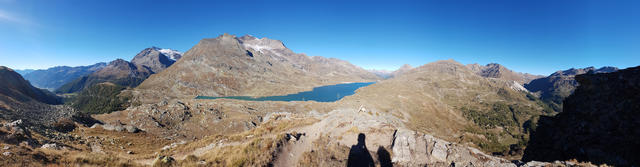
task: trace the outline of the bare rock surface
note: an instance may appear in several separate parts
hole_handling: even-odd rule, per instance
[[[506,160],[488,155],[474,148],[472,148],[462,145],[445,141],[426,134],[420,134],[407,129],[400,129],[396,131],[394,138],[394,142],[392,145],[393,154],[392,161],[395,164],[403,166],[472,166],[511,166],[515,167],[516,165]]]

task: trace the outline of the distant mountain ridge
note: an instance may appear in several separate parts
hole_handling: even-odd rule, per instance
[[[37,71],[34,69],[20,69],[22,70],[18,69],[14,69],[14,71],[18,73],[24,77],[24,75],[25,75],[34,71]]]
[[[606,66],[596,69],[595,67],[579,68],[572,68],[567,70],[554,72],[554,73],[546,77],[536,79],[523,86],[531,92],[538,95],[543,100],[552,103],[552,104],[556,110],[560,111],[562,107],[562,101],[572,93],[578,85],[578,83],[575,79],[575,76],[587,73],[591,71],[594,73],[604,73],[615,72],[619,68]]]
[[[393,71],[383,70],[374,70],[376,69],[368,70],[368,71],[380,77],[381,78],[386,79],[391,78],[404,73],[412,69],[411,65],[407,64],[404,64],[404,65],[397,69]]]
[[[86,66],[79,66],[75,67],[63,66],[59,66],[46,69],[38,70],[34,70],[33,72],[23,75],[25,79],[29,81],[34,86],[41,88],[50,90],[54,90],[65,84],[83,76],[90,74],[103,68],[108,64],[104,63],[97,63],[92,65]]]
[[[129,87],[135,87],[151,75],[155,73],[160,72],[176,62],[171,57],[166,54],[172,54],[171,56],[174,58],[180,59],[181,55],[177,51],[162,49],[155,47],[151,47],[142,50],[129,62],[122,59],[118,59],[111,62],[103,68],[73,81],[65,84],[56,90],[57,93],[71,93],[80,91],[93,85],[105,82],[109,82],[120,86]]]
[[[88,75],[77,79],[62,86],[56,90],[56,93],[72,93],[80,91],[93,85],[105,82],[110,82],[118,85],[127,86],[136,86],[154,72],[148,67],[140,65],[137,65],[121,59],[118,59],[111,62],[104,68]]]

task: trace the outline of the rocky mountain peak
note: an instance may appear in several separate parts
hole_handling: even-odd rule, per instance
[[[121,59],[116,59],[116,60],[109,62],[109,63],[106,67],[99,71],[104,71],[106,68],[106,70],[113,69],[119,69],[123,70],[134,69],[137,67],[135,65],[125,60]]]
[[[224,55],[229,55],[230,52],[247,52],[236,37],[235,35],[230,35],[225,33],[225,34],[219,36],[215,38],[206,38],[201,40],[198,44],[188,51],[185,55],[194,55],[193,53],[197,52],[200,53],[209,52],[214,50],[223,52],[227,53]],[[194,54],[198,57],[202,54]]]
[[[516,81],[520,85],[528,83],[532,80],[543,77],[543,76],[528,74],[530,73],[522,73],[511,70],[500,64],[496,63],[490,63],[486,65],[481,65],[477,64],[469,64],[466,66],[477,74],[483,77],[490,78],[495,78],[512,81]]]
[[[160,72],[161,71],[165,69],[174,63],[175,61],[163,53],[159,51],[163,50],[162,49],[155,47],[151,47],[145,49],[140,52],[132,59],[131,63],[132,63],[149,67],[154,73]]]
[[[119,59],[119,58],[115,60],[108,63],[110,64],[106,65],[109,67],[114,67],[126,65],[129,65],[129,62],[125,61],[127,60]]]

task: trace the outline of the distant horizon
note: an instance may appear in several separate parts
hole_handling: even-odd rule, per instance
[[[640,66],[640,65],[627,67],[606,66],[599,66],[573,67],[565,69],[559,69],[548,74],[536,74],[527,72],[519,71],[514,70],[498,62],[492,62],[484,64],[476,63],[464,63],[454,59],[444,59],[440,60],[436,60],[431,62],[423,63],[425,64],[413,65],[405,63],[413,68],[419,67],[427,64],[439,61],[448,60],[452,60],[460,63],[464,65],[475,64],[483,65],[484,66],[493,63],[499,64],[506,67],[506,68],[514,71],[515,72],[528,73],[528,74],[548,76],[558,71],[561,71],[573,69],[580,69],[592,67],[598,69],[606,67],[615,67],[620,69],[624,69],[634,67]],[[97,62],[89,64],[79,65],[59,65],[43,68],[13,68],[9,66],[4,65],[0,65],[1,66],[5,66],[10,68],[14,70],[45,70],[50,68],[61,67],[72,67],[87,66],[94,65],[100,63],[106,63],[107,65],[112,61],[118,59],[122,59],[128,61],[130,61],[135,55],[130,58],[117,58],[113,60],[105,62]],[[406,64],[400,64],[397,68],[389,69],[375,69],[367,68],[354,64],[355,65],[369,71],[383,71],[392,72],[400,68]],[[187,51],[178,51],[184,54]],[[158,47],[164,49],[173,49],[171,48],[166,48]],[[147,48],[156,47],[156,46],[151,46]],[[245,35],[250,35],[249,33]],[[295,51],[294,51],[296,53],[300,53]]]
[[[225,32],[239,36],[250,34],[260,38],[264,37],[283,41],[288,48],[297,53],[341,59],[368,70],[372,69],[393,71],[405,64],[415,67],[440,60],[452,59],[464,64],[479,64],[498,63],[514,71],[547,76],[556,71],[577,68],[612,66],[622,69],[640,65],[640,27],[640,1],[625,0],[606,2],[593,0],[579,1],[521,1],[495,0],[481,1],[465,0],[453,2],[437,1],[304,1],[182,2],[141,0],[137,1],[111,1],[107,2],[62,0],[55,3],[45,3],[38,1],[8,1],[0,1],[0,53],[1,65],[16,69],[43,69],[59,66],[81,66],[110,61],[120,58],[129,61],[142,49],[153,46],[185,52],[203,38],[213,38]]]

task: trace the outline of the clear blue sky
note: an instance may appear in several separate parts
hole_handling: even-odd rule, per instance
[[[282,40],[292,51],[309,55],[340,58],[367,69],[383,69],[392,70],[406,63],[415,66],[443,59],[454,59],[464,64],[497,62],[516,71],[547,75],[555,71],[573,67],[602,66],[609,65],[623,68],[640,65],[640,1],[536,0],[529,1],[517,0],[491,1],[474,0],[404,1],[228,1],[179,1],[111,0],[107,1],[87,0],[36,1],[28,0],[0,0],[0,65],[19,69],[30,68],[46,68],[58,65],[77,66],[109,61],[119,58],[129,60],[139,51],[150,46],[176,49],[183,52],[189,49],[201,39],[215,37],[225,32],[238,35],[251,34],[255,36]]]

